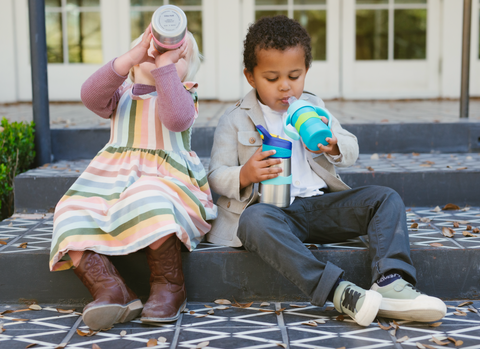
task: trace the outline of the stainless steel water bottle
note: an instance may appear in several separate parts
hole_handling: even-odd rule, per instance
[[[263,127],[257,124],[256,128],[261,135],[263,140],[262,151],[266,151],[275,149],[276,153],[270,157],[283,159],[281,163],[273,166],[282,168],[283,171],[275,178],[260,182],[259,186],[260,202],[274,205],[283,208],[290,206],[292,174],[291,173],[291,161],[292,143],[287,140],[271,134]]]
[[[169,50],[175,49],[181,46],[185,40],[187,31],[187,19],[185,14],[179,7],[172,5],[164,5],[157,9],[152,16],[151,25],[151,30],[153,37],[153,42],[154,46],[158,52],[163,53]]]

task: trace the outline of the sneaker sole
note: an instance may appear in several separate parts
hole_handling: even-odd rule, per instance
[[[440,299],[422,295],[413,300],[409,299],[401,299],[383,298],[383,300],[378,315],[382,317],[401,320],[405,320],[421,322],[430,322],[442,319],[445,315],[447,310],[445,304]]]
[[[356,315],[354,319],[359,325],[364,326],[368,326],[372,323],[376,316],[382,303],[382,295],[375,291],[367,290],[365,295],[365,299],[360,310]]]
[[[116,323],[121,323],[128,322],[139,316],[143,308],[142,302],[138,299],[124,305],[116,304],[111,304],[98,306],[87,309],[83,314],[83,321],[89,328],[95,331],[110,328]]]
[[[182,305],[181,305],[175,316],[167,318],[147,317],[141,317],[141,319],[140,320],[144,323],[166,323],[176,321],[180,316],[181,312],[185,309],[187,302],[186,298],[184,302]]]

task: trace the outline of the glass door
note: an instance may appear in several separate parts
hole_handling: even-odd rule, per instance
[[[342,91],[343,98],[420,98],[439,97],[439,77],[440,45],[439,41],[440,17],[440,0],[344,0],[343,18]]]

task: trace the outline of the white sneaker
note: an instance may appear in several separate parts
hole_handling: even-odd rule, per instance
[[[447,311],[445,303],[438,298],[423,294],[412,285],[403,279],[398,279],[388,285],[381,287],[376,283],[372,285],[371,289],[380,293],[383,297],[379,311],[378,316],[392,319],[416,321],[421,322],[429,322],[436,321],[444,317]]]

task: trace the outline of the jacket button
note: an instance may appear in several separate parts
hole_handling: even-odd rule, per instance
[[[254,137],[250,137],[249,141],[251,143],[249,144],[254,144],[256,142],[256,138]]]
[[[231,203],[230,204],[230,200],[227,204],[227,208],[229,208]]]

